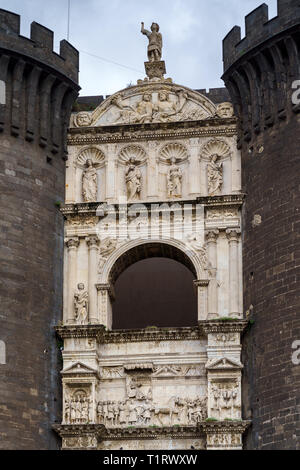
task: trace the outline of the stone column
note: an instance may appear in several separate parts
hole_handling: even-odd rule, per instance
[[[198,290],[198,320],[207,320],[207,309],[208,311],[207,304],[207,294],[208,286],[210,281],[208,280],[195,280],[194,283]]]
[[[147,162],[147,196],[150,198],[158,198],[158,178],[159,160],[156,155],[157,143],[152,141],[148,143],[149,155]]]
[[[219,231],[217,230],[212,230],[206,233],[206,237],[208,250],[209,272],[211,277],[208,288],[208,319],[214,318],[218,317],[218,289],[216,276],[217,274],[217,242]]]
[[[112,305],[111,303],[114,299],[114,292],[112,286],[109,284],[96,284],[96,288],[98,292],[97,309],[97,319],[98,317],[97,323],[104,325],[108,329],[112,329]]]
[[[240,317],[239,306],[239,252],[238,247],[240,231],[235,229],[227,229],[226,232],[228,240],[229,246],[229,309],[230,317],[235,318]]]
[[[97,272],[98,250],[99,240],[97,236],[90,236],[85,238],[88,246],[89,255],[88,264],[88,281],[89,303],[89,322],[93,324],[98,324],[97,313],[97,292],[95,286],[97,278]]]
[[[108,147],[108,158],[105,164],[106,171],[105,173],[106,183],[105,188],[106,186],[106,199],[107,201],[116,199],[116,193],[115,189],[116,189],[115,183],[116,167],[115,163],[116,155],[116,145],[114,144],[109,144]]]
[[[199,138],[191,138],[189,141],[189,149],[190,153],[189,164],[189,172],[188,170],[189,178],[189,194],[191,195],[200,194],[200,175],[199,152]]]
[[[74,295],[76,280],[77,251],[80,242],[78,237],[74,237],[67,240],[66,245],[68,249],[68,258],[67,281],[67,305],[65,309],[65,316],[64,321],[68,324],[72,324],[75,322],[74,317]]]

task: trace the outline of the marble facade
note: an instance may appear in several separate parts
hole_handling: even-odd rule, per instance
[[[70,449],[242,449],[242,435],[249,423],[242,420],[241,407],[241,334],[247,324],[243,317],[242,293],[241,208],[244,200],[241,193],[240,154],[236,145],[236,123],[230,102],[216,105],[204,96],[186,87],[173,84],[171,79],[155,76],[153,69],[146,79],[109,97],[92,112],[79,112],[72,115],[68,137],[69,151],[66,172],[66,203],[61,209],[66,220],[65,234],[64,310],[62,324],[56,328],[64,342],[62,379],[63,385],[62,424],[54,427],[62,438],[62,448]],[[168,245],[194,273],[198,302],[198,326],[190,328],[146,328],[142,330],[112,330],[112,307],[115,295],[114,282],[124,268],[124,254],[132,263],[139,260],[139,247],[150,245]],[[158,65],[152,59],[145,70]]]

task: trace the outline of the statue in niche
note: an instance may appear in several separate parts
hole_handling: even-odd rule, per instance
[[[97,173],[96,168],[95,168],[91,159],[86,160],[86,168],[83,173],[82,180],[82,193],[84,202],[96,202],[97,200]]]
[[[77,291],[74,295],[74,304],[75,316],[75,320],[77,324],[82,325],[86,324],[88,320],[88,300],[89,302],[87,290],[86,292],[85,289],[84,291],[85,285],[79,282]]]
[[[125,178],[127,190],[127,196],[129,200],[134,200],[139,199],[142,186],[142,176],[140,171],[137,166],[138,163],[135,157],[131,157],[125,174]]]
[[[148,52],[148,61],[151,62],[156,62],[161,60],[162,52],[162,36],[160,32],[159,31],[159,25],[156,23],[152,23],[151,28],[151,33],[150,31],[145,29],[144,26],[144,22],[142,22],[141,25],[141,33],[147,36],[147,37],[149,41],[147,52]]]
[[[176,163],[176,158],[171,158],[171,164],[167,174],[167,184],[168,196],[171,197],[180,197],[182,193],[182,172],[178,165]]]
[[[209,195],[214,195],[220,192],[223,182],[223,165],[222,163],[218,163],[218,158],[220,157],[216,154],[213,154],[210,161],[207,166],[208,188]]]

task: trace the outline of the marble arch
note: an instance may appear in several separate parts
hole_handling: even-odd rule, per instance
[[[117,249],[108,259],[105,264],[101,275],[100,282],[104,284],[111,283],[113,284],[122,271],[123,271],[133,263],[146,258],[155,256],[162,257],[167,257],[179,261],[191,270],[195,276],[195,279],[205,278],[205,268],[199,257],[194,250],[188,249],[186,244],[179,240],[171,239],[152,239],[150,240],[131,240]]]

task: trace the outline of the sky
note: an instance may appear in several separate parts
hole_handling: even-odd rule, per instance
[[[80,96],[111,94],[145,77],[144,63],[147,59],[147,38],[140,33],[141,21],[145,22],[145,28],[149,29],[152,22],[158,22],[163,38],[163,58],[166,63],[167,72],[166,77],[171,77],[174,82],[195,89],[220,87],[225,85],[220,78],[223,70],[222,57],[222,40],[234,25],[240,25],[244,36],[244,17],[263,2],[259,0],[70,0],[70,19],[69,42],[80,51],[80,69],[79,82],[81,89]],[[0,8],[12,11],[21,15],[21,34],[30,37],[30,22],[35,21],[54,31],[54,50],[59,53],[59,41],[68,37],[68,0],[0,0]],[[264,2],[269,6],[269,19],[277,15],[277,0],[268,0]]]

